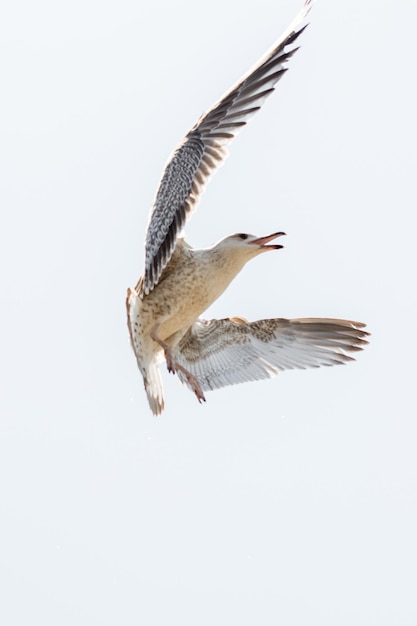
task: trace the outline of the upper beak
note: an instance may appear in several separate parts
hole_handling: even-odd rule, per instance
[[[267,236],[258,238],[253,240],[247,243],[259,245],[263,249],[280,249],[285,246],[279,244],[267,245],[266,244],[276,238],[287,235],[283,232],[278,232]]]

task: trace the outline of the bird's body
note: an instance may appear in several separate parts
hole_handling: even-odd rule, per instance
[[[241,239],[241,235],[235,235],[224,239],[208,249],[193,249],[182,240],[178,241],[175,251],[169,263],[162,273],[157,287],[142,299],[138,295],[141,286],[139,282],[135,290],[128,289],[127,305],[128,323],[131,335],[131,341],[136,355],[141,355],[137,362],[147,383],[146,366],[163,358],[163,344],[173,350],[198,318],[227,288],[249,259],[264,251],[283,247],[265,245],[270,237],[258,239],[249,235],[251,243]],[[160,343],[154,340],[152,335],[156,329]],[[284,233],[276,233],[270,238],[274,238]]]
[[[266,251],[283,247],[271,241],[285,233],[279,232],[262,238],[242,233],[226,237],[210,248],[199,250],[191,248],[180,236],[183,226],[196,206],[206,183],[227,155],[225,147],[272,92],[276,83],[286,71],[285,64],[297,48],[288,49],[306,27],[298,27],[310,9],[310,0],[307,0],[301,13],[280,40],[260,62],[199,120],[174,153],[164,170],[151,213],[147,231],[145,253],[145,270],[134,289],[128,289],[127,304],[128,325],[131,341],[144,382],[150,406],[155,415],[164,409],[162,382],[158,365],[165,357],[169,371],[176,373],[195,393],[199,401],[205,400],[204,391],[239,382],[268,377],[283,369],[311,367],[341,363],[352,359],[346,354],[364,347],[366,332],[362,330],[363,324],[343,320],[323,319],[284,320],[280,318],[249,323],[241,318],[201,321],[200,316],[225,290],[247,261]]]

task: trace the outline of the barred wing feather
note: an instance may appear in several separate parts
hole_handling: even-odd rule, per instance
[[[208,181],[227,156],[226,147],[274,90],[274,86],[287,70],[286,63],[298,48],[291,47],[306,26],[300,27],[311,7],[311,0],[307,0],[302,10],[289,28],[261,60],[204,115],[199,120],[176,149],[165,167],[151,211],[147,229],[145,247],[145,269],[143,279],[140,284],[141,297],[148,294],[156,285],[175,248],[177,238],[195,208]]]
[[[298,368],[302,369],[340,364],[353,360],[351,354],[363,349],[367,343],[366,338],[369,334],[363,329],[365,325],[361,323],[347,320],[311,318],[295,319],[264,319],[250,323],[240,318],[229,318],[218,320],[198,320],[187,332],[178,345],[177,360],[197,378],[203,390],[210,390],[247,381],[252,381],[271,377],[284,370]],[[188,384],[186,378],[178,371],[181,381]]]

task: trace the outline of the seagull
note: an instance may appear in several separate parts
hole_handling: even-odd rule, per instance
[[[245,233],[229,235],[207,249],[193,249],[183,238],[183,228],[193,212],[208,181],[227,156],[226,147],[273,92],[276,84],[287,71],[287,62],[298,49],[294,44],[306,27],[303,23],[311,7],[312,1],[307,0],[300,12],[286,31],[259,62],[232,87],[208,112],[202,115],[175,150],[166,165],[150,212],[145,241],[145,268],[135,287],[127,290],[126,306],[130,340],[144,383],[149,405],[154,415],[158,415],[164,410],[164,395],[159,365],[164,359],[169,372],[174,373],[193,391],[199,402],[205,401],[204,392],[229,385],[271,377],[286,369],[328,366],[354,360],[350,354],[362,349],[367,342],[365,324],[348,320],[311,318],[293,319],[266,319],[250,322],[240,317],[207,320],[200,318],[201,314],[222,294],[248,261],[266,252],[283,248],[276,240],[286,233],[278,232],[260,237]]]

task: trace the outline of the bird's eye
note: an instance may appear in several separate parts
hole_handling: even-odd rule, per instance
[[[248,235],[246,234],[239,234],[238,237],[242,240],[246,240],[248,237]]]

